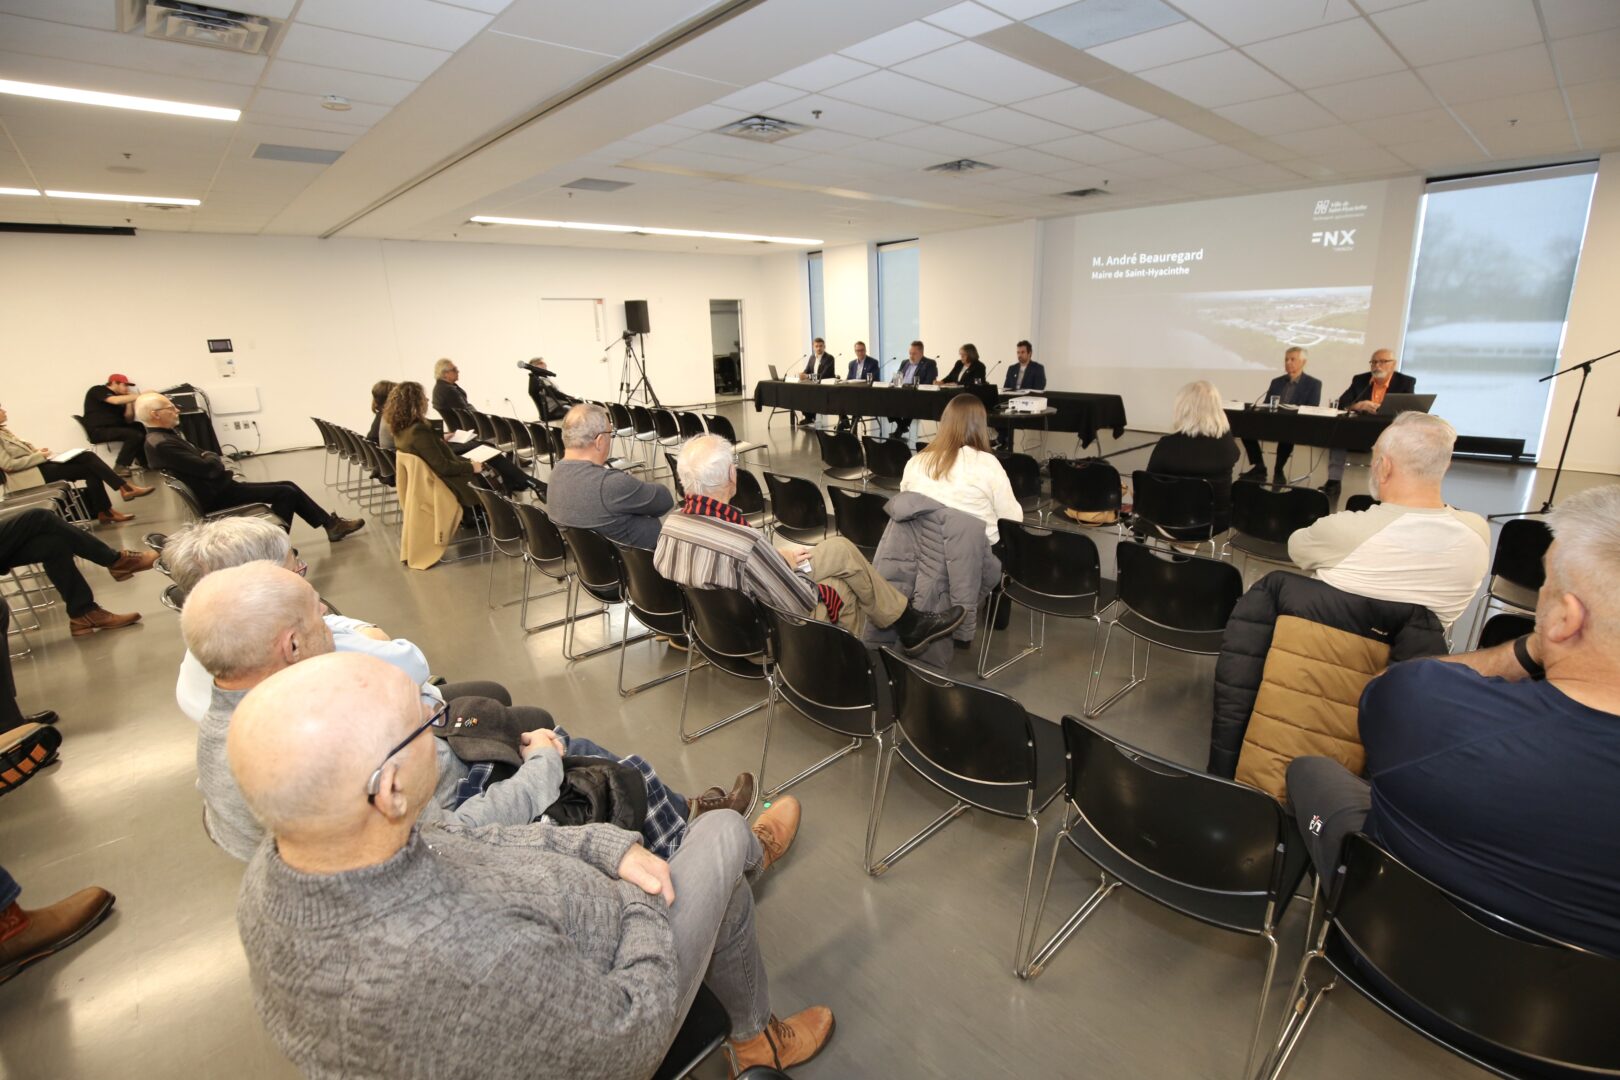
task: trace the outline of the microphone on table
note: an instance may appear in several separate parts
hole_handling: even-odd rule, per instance
[[[985,380],[986,384],[994,385],[993,381],[991,377],[995,372],[1004,362],[1003,360],[997,360],[986,373]]]

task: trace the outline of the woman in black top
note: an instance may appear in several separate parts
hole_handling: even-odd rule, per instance
[[[986,377],[985,367],[979,357],[978,349],[970,343],[962,346],[959,350],[959,360],[944,379],[940,380],[941,384],[969,386],[983,383]]]
[[[1213,510],[1214,532],[1217,536],[1230,528],[1232,475],[1239,458],[1238,444],[1231,435],[1220,392],[1208,381],[1199,381],[1183,386],[1176,396],[1173,419],[1174,431],[1162,437],[1150,456],[1146,471],[1170,476],[1206,479],[1213,489]]]

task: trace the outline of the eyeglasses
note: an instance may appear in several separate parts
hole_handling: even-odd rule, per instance
[[[153,410],[154,413],[168,411],[179,411],[178,406],[171,403],[158,407]]]
[[[380,786],[382,771],[393,757],[431,727],[441,728],[447,725],[448,711],[448,703],[440,703],[430,716],[408,736],[390,750],[370,777],[367,784],[367,801],[374,805]]]
[[[1373,366],[1380,366],[1393,365],[1396,361],[1393,359],[1374,359],[1369,362]]]

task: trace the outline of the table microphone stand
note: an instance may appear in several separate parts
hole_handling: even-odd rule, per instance
[[[1553,509],[1556,492],[1587,381],[1593,364],[1620,353],[1620,348],[1571,366],[1543,377],[1537,382],[1546,382],[1578,369],[1582,374],[1563,443],[1548,496],[1539,510],[1502,513],[1489,515],[1487,521],[1527,516],[1545,515]]]

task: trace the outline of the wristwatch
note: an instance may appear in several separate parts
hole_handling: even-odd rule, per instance
[[[1518,662],[1532,681],[1538,681],[1545,678],[1545,668],[1534,660],[1530,653],[1528,643],[1530,635],[1525,635],[1513,640],[1513,652]]]

